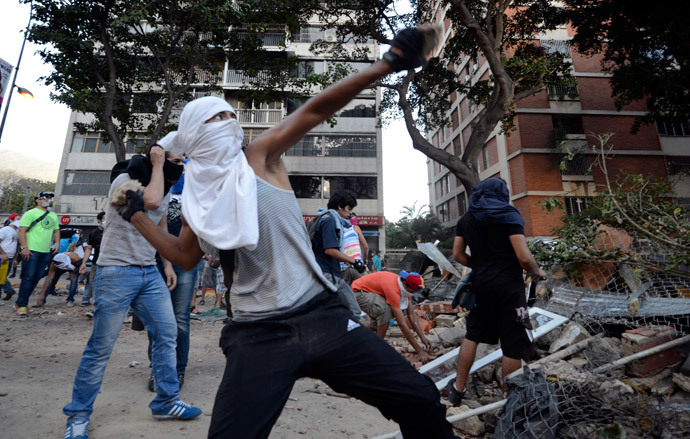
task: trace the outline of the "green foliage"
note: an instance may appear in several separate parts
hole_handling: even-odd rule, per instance
[[[401,211],[404,215],[402,219],[394,223],[390,222],[386,222],[386,244],[387,248],[416,248],[416,242],[434,242],[440,239],[439,248],[449,251],[452,250],[452,246],[454,235],[452,228],[443,228],[435,215],[429,211],[427,206],[423,205],[417,208],[416,203],[412,206],[405,206]]]
[[[3,169],[0,172],[0,188],[3,192],[0,196],[0,212],[7,213],[22,213],[22,209],[28,187],[29,192],[28,205],[28,209],[35,207],[34,201],[33,197],[39,192],[44,191],[54,191],[56,183],[45,180],[41,180],[22,176],[13,170]]]
[[[201,0],[192,2],[129,0],[86,1],[36,0],[33,4],[33,26],[28,39],[45,47],[38,52],[54,69],[41,78],[55,89],[51,99],[67,104],[72,110],[96,115],[94,122],[76,125],[80,132],[91,130],[103,132],[105,138],[113,140],[118,160],[124,159],[124,139],[136,132],[147,132],[157,139],[173,128],[168,120],[172,112],[191,99],[192,85],[203,84],[204,89],[211,90],[222,80],[223,67],[227,59],[232,60],[232,67],[255,79],[244,89],[243,100],[265,102],[280,100],[291,94],[303,94],[312,85],[326,80],[319,78],[296,78],[291,75],[298,59],[283,48],[267,50],[262,46],[266,32],[282,34],[283,39],[299,28],[319,5],[318,1],[284,0],[229,2],[225,0]]]
[[[667,119],[679,123],[686,123],[690,118],[690,66],[687,61],[690,57],[690,47],[687,43],[690,38],[690,32],[685,15],[677,11],[687,10],[687,2],[682,0],[670,0],[657,7],[650,7],[647,2],[627,0],[566,0],[565,15],[577,32],[571,43],[585,54],[603,53],[602,68],[611,74],[612,95],[619,110],[638,99],[646,102],[648,114],[639,118],[633,128],[635,132],[642,123],[648,124],[659,118]]]
[[[588,263],[598,264],[610,262],[625,263],[641,272],[645,270],[674,271],[679,267],[690,263],[690,218],[688,209],[673,202],[671,188],[667,181],[634,174],[623,174],[617,180],[595,197],[584,211],[575,215],[562,217],[564,225],[554,230],[556,242],[548,244],[537,242],[530,243],[530,248],[539,263],[545,270],[559,264],[573,273],[579,264]],[[601,225],[624,231],[634,238],[638,247],[637,251],[625,250],[619,246],[606,248],[594,245],[596,237],[602,233]]]

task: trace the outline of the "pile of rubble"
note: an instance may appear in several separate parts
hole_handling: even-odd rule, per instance
[[[577,322],[563,318],[556,329],[541,335],[536,342],[540,359],[529,363],[552,387],[558,410],[556,415],[534,412],[529,423],[533,429],[540,417],[549,418],[550,431],[520,437],[552,437],[575,438],[588,437],[667,438],[684,437],[690,429],[690,359],[688,355],[689,338],[671,326],[649,324],[617,332],[610,330],[597,333]],[[493,406],[500,408],[505,402],[500,361],[491,361],[500,358],[499,346],[480,344],[477,351],[476,364],[480,366],[469,376],[463,406],[454,408],[446,401],[449,417],[458,431],[467,437],[518,437],[517,431],[499,434],[496,429],[502,417],[512,415],[504,411],[484,409]],[[420,307],[431,326],[428,337],[436,349],[435,354],[450,358],[430,367],[421,364],[397,327],[390,328],[388,342],[442,388],[450,374],[455,372],[457,355],[452,351],[460,345],[465,334],[465,312],[452,309],[449,301],[421,303]],[[538,313],[532,316],[534,328],[544,324]]]

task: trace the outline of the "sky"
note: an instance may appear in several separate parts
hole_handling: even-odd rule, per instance
[[[70,110],[64,105],[50,101],[51,88],[39,81],[52,67],[44,64],[36,52],[40,47],[27,41],[15,84],[28,89],[34,94],[35,99],[28,99],[14,92],[0,142],[0,169],[14,169],[20,174],[53,181],[57,179],[58,170],[68,129]],[[412,148],[412,142],[402,121],[397,121],[383,128],[383,169],[384,215],[388,221],[396,221],[401,218],[400,210],[405,206],[411,206],[416,202],[417,206],[429,204],[429,196],[425,155]],[[29,7],[14,0],[0,0],[2,4],[0,16],[0,58],[15,66],[19,57],[24,32],[29,19]],[[7,89],[0,115],[4,114],[9,93]]]

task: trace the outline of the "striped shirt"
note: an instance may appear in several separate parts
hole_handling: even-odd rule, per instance
[[[306,227],[298,204],[293,191],[278,188],[257,177],[257,192],[259,231],[259,239],[257,247],[252,251],[242,248],[235,250],[235,268],[230,298],[233,314],[233,321],[248,321],[277,316],[297,308],[325,290],[337,291],[335,287],[324,276],[314,256]]]
[[[354,229],[354,226],[347,228],[343,228],[344,233],[343,242],[343,249],[341,249],[344,254],[353,258],[356,259],[362,260],[361,250],[360,245],[359,237]],[[342,271],[350,266],[348,264],[341,262],[340,264]]]

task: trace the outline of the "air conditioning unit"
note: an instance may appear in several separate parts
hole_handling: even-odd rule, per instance
[[[336,42],[337,40],[337,39],[336,35],[328,34],[324,38],[326,42]]]
[[[469,83],[471,78],[470,75],[466,75],[464,79],[464,82],[462,83]]]
[[[476,73],[478,70],[478,64],[474,64],[471,69],[472,73]]]

